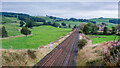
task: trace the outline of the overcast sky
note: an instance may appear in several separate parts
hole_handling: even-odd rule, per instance
[[[2,5],[2,11],[20,12],[27,13],[31,15],[37,16],[41,16],[50,15],[59,17],[68,18],[72,17],[79,18],[91,18],[100,17],[104,17],[111,18],[109,17],[116,18],[118,17],[118,2],[3,2]]]
[[[1,0],[4,2],[118,2],[120,0]]]

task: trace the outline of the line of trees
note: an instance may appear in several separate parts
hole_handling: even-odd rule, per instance
[[[65,23],[63,21],[62,23],[55,23],[55,22],[54,23],[51,23],[51,22],[44,22],[43,25],[50,25],[54,27],[59,27],[59,28],[63,28],[64,27],[64,28],[67,28],[68,27],[68,28],[71,28],[71,25],[70,24],[68,25]],[[62,26],[64,26],[62,27]]]
[[[82,30],[84,34],[85,33],[85,34],[105,34],[106,35],[106,34],[116,34],[117,33],[117,28],[116,27],[112,27],[112,30],[110,31],[108,30],[108,27],[105,26],[102,33],[101,32],[98,32],[98,30],[99,29],[96,24],[93,24],[94,23],[80,24],[80,30]],[[108,31],[109,31],[109,32]]]

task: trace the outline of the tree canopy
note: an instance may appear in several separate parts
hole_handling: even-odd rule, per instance
[[[29,27],[22,27],[21,32],[23,34],[27,36],[27,35],[31,34],[31,31],[27,28]]]
[[[2,39],[4,37],[8,37],[8,35],[5,27],[3,25],[2,30]]]

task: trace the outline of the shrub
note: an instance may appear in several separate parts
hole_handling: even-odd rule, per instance
[[[120,57],[119,59],[120,55],[120,45],[116,45],[118,46],[112,46],[109,50],[108,48],[108,52],[104,53],[103,56],[103,61],[104,65],[111,66],[120,66]]]
[[[108,27],[107,29],[107,27],[104,27],[103,34],[107,34]]]
[[[81,30],[79,30],[79,33],[83,33],[83,31]]]
[[[20,27],[23,27],[23,25],[26,24],[22,21],[20,21]]]
[[[86,64],[90,66],[94,65],[94,66],[98,64],[96,63],[100,63],[101,59],[95,59],[97,60],[87,61]]]
[[[80,41],[79,39],[78,45],[79,49],[83,49],[81,48],[86,45],[87,41],[86,39],[81,39]]]
[[[28,50],[27,52],[29,56],[33,59],[37,58],[36,57],[35,53],[34,52],[36,51]]]
[[[75,24],[73,28],[77,28],[77,26]]]
[[[21,33],[27,36],[27,35],[31,34],[31,32],[27,27],[23,27],[21,30]]]
[[[117,30],[115,27],[112,27],[112,32],[110,33],[115,34],[116,34]]]

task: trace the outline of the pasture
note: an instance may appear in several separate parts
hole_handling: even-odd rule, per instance
[[[96,21],[98,23],[96,24],[106,23],[108,28],[111,29],[113,29],[111,28],[117,25],[118,24],[109,23],[109,21],[110,19],[114,19],[116,18],[105,18],[101,19],[95,18],[96,19],[92,18],[94,19],[90,19],[90,21]]]
[[[19,28],[19,23],[5,23],[7,24],[2,24],[3,27],[4,25],[8,33],[8,36],[12,36],[21,35],[20,31],[17,30],[22,28],[20,26]]]
[[[59,23],[60,24],[64,22],[66,25],[67,23],[67,27],[70,23],[71,27],[75,27],[73,26],[75,25],[79,26],[80,24],[81,23],[86,23],[88,22],[80,22],[68,21],[65,20],[57,22],[54,23]],[[53,22],[54,19],[50,19],[49,17],[40,16],[36,16],[43,19],[47,21],[48,22]]]
[[[2,16],[2,22],[11,23],[17,23],[21,21],[17,18],[13,17],[8,17]]]
[[[92,40],[92,44],[102,43],[105,42],[110,41],[114,41],[115,37],[115,35],[88,35],[88,37]],[[117,41],[118,37],[118,35],[116,38]]]
[[[2,39],[2,48],[5,49],[38,49],[38,47],[43,46],[57,39],[62,36],[63,36],[72,30],[68,28],[58,28],[50,26],[40,26],[38,27],[33,27],[33,29],[29,29],[32,31],[32,35],[27,37],[25,36],[13,38],[7,39]]]

